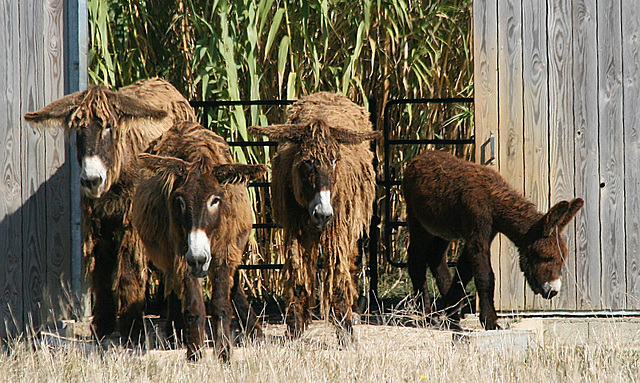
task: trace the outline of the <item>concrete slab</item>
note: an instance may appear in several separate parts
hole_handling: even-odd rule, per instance
[[[501,354],[526,353],[535,341],[533,332],[526,330],[499,330],[495,331],[483,331],[455,332],[451,335],[454,346],[467,346],[478,350],[489,351]]]
[[[640,348],[640,317],[592,318],[568,318],[550,317],[548,318],[522,318],[510,324],[510,328],[533,331],[536,335],[537,341],[546,346],[600,344],[614,343],[619,346],[626,347]]]
[[[483,331],[487,333],[501,333],[509,330],[528,331],[534,344],[544,347],[575,346],[594,344],[615,344],[619,347],[640,349],[640,317],[636,316],[602,317],[560,317],[546,316],[544,317],[500,317],[499,322],[500,326],[504,329],[496,332],[490,331]],[[465,329],[481,333],[483,332],[482,328],[476,315],[469,315],[461,321],[461,326]]]

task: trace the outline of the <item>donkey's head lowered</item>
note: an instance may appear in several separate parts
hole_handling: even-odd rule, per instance
[[[580,197],[570,201],[560,201],[538,220],[524,236],[522,243],[518,245],[520,256],[520,266],[532,290],[546,299],[550,299],[557,295],[561,288],[561,276],[568,251],[566,244],[561,235],[562,231],[584,205],[584,201]]]
[[[202,159],[190,163],[178,158],[161,156],[143,153],[139,155],[142,164],[153,172],[162,174],[167,183],[166,187],[170,188],[168,195],[168,204],[171,226],[171,232],[175,239],[174,243],[180,253],[184,255],[193,275],[200,278],[207,274],[212,257],[211,250],[212,240],[217,234],[222,217],[230,214],[230,203],[228,185],[237,184],[242,184],[258,178],[265,174],[267,169],[264,165],[226,164],[212,166]]]
[[[87,90],[74,93],[55,101],[38,111],[25,114],[25,120],[36,123],[53,124],[61,124],[67,132],[76,132],[77,157],[81,167],[80,181],[83,194],[90,198],[100,198],[118,179],[127,160],[133,157],[140,148],[135,148],[143,135],[142,129],[146,124],[136,126],[134,119],[163,119],[168,113],[144,102],[117,92],[113,92],[102,86],[92,86]],[[152,126],[145,127],[153,129]]]
[[[380,137],[380,132],[374,131],[364,132],[329,126],[323,119],[317,119],[308,124],[287,124],[264,127],[253,126],[248,129],[252,134],[262,134],[281,143],[286,142],[294,145],[291,174],[291,186],[297,203],[308,210],[311,225],[322,230],[328,225],[334,214],[332,203],[332,188],[336,181],[336,168],[340,166],[341,145],[354,145]]]

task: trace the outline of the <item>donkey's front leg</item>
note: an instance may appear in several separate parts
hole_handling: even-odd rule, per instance
[[[315,275],[315,271],[313,268],[317,263],[317,257],[310,260],[305,259],[303,247],[299,245],[299,241],[288,234],[285,242],[287,246],[287,257],[283,269],[284,291],[284,295],[287,306],[286,313],[287,335],[291,338],[295,339],[299,338],[309,325],[311,321],[310,309],[312,301],[314,297]]]
[[[230,301],[230,297],[233,271],[229,265],[223,263],[217,267],[210,274],[213,288],[211,300],[211,309],[214,343],[216,354],[220,356],[225,362],[229,360],[232,351],[231,334],[231,324],[232,310]]]
[[[349,347],[353,345],[355,340],[353,333],[353,295],[350,299],[342,288],[337,288],[335,290],[330,303],[331,309],[330,318],[336,327],[336,333],[339,345],[342,347]]]
[[[140,247],[138,239],[134,236],[132,227],[127,227],[121,240],[118,257],[119,261],[119,279],[118,283],[117,294],[120,300],[120,317],[119,321],[120,333],[125,338],[134,345],[144,345],[144,333],[143,314],[145,302],[145,293],[147,280],[146,263],[139,254],[144,250]]]
[[[92,311],[93,317],[92,326],[92,330],[99,341],[108,336],[115,330],[118,308],[118,297],[112,287],[116,284],[114,279],[117,274],[117,258],[113,255],[117,253],[117,248],[112,241],[102,238],[98,238],[93,248],[94,267],[91,274],[91,286],[93,302]]]
[[[472,267],[473,276],[478,295],[480,310],[480,321],[482,326],[487,330],[497,330],[502,328],[497,324],[498,319],[494,304],[495,277],[491,266],[490,257],[489,242],[476,244],[471,243],[463,250],[463,254],[468,257]]]
[[[188,360],[197,360],[201,358],[202,354],[202,349],[204,345],[206,311],[203,298],[202,287],[198,279],[189,273],[185,278],[184,301],[183,299],[185,330],[186,334],[187,356]]]
[[[287,325],[288,337],[295,339],[300,338],[302,334],[307,328],[311,322],[311,318],[309,310],[310,293],[304,285],[296,285],[289,287],[285,286],[285,290],[287,305],[286,321]]]
[[[249,336],[253,339],[263,339],[264,335],[258,319],[253,309],[249,303],[240,283],[238,270],[234,273],[233,286],[231,292],[231,297],[242,328],[243,328],[247,336]]]

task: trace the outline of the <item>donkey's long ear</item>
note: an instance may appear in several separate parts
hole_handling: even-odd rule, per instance
[[[56,123],[65,125],[65,129],[68,128],[68,121],[71,115],[77,108],[86,94],[86,91],[79,91],[66,96],[51,103],[38,111],[27,113],[24,115],[24,119],[29,122],[38,123],[48,123],[52,124]]]
[[[131,97],[115,92],[107,91],[106,93],[109,100],[112,103],[113,107],[125,116],[129,117],[146,118],[161,119],[167,116],[167,112],[152,106],[147,103]]]
[[[364,141],[366,141],[380,138],[383,134],[379,131],[356,131],[340,128],[330,127],[331,135],[334,139],[340,143],[345,144],[358,144]]]
[[[581,198],[575,198],[568,204],[570,205],[568,210],[563,217],[558,223],[558,228],[561,232],[584,205],[584,200]]]
[[[162,156],[145,153],[138,154],[138,158],[144,167],[157,173],[167,173],[176,176],[180,176],[186,173],[190,165],[189,163],[178,158]]]
[[[564,220],[564,217],[570,208],[570,203],[567,201],[560,201],[553,206],[541,219],[542,225],[542,236],[549,236],[558,225],[559,227],[559,223]]]
[[[256,165],[234,164],[224,164],[216,167],[214,171],[214,175],[221,184],[232,184],[245,183],[259,178],[267,172],[267,169],[265,165]]]
[[[264,127],[260,126],[250,126],[247,130],[254,135],[266,135],[271,139],[277,141],[291,141],[296,142],[300,140],[301,136],[306,130],[307,125],[291,124],[280,124],[278,125],[272,125]]]

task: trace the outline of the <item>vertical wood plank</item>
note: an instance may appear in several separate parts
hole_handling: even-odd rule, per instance
[[[71,252],[70,175],[65,136],[63,129],[48,129],[45,134],[46,176],[46,204],[47,208],[46,223],[47,228],[46,241],[48,251],[47,262],[46,288],[44,301],[46,312],[45,320],[50,321],[69,317],[68,304],[64,299],[69,296],[63,289],[70,289],[71,261],[70,256]],[[46,0],[44,4],[44,29],[45,33],[44,46],[44,105],[64,96],[64,52],[63,45],[64,0]]]
[[[0,193],[0,276],[0,336],[5,337],[9,334],[15,335],[17,330],[22,328],[23,309],[22,304],[22,261],[21,200],[20,147],[21,143],[20,126],[20,88],[19,77],[15,75],[20,71],[19,55],[20,49],[19,24],[19,11],[18,2],[11,0],[0,0],[0,26],[4,29],[0,35],[0,44],[3,48],[0,57],[0,124]]]
[[[497,92],[498,86],[497,73],[498,69],[497,54],[497,0],[477,1],[473,5],[474,33],[474,97],[476,150],[475,157],[477,161],[482,161],[482,146],[488,141],[492,130],[496,136],[496,145],[499,145],[498,133],[498,96]],[[500,261],[500,237],[496,237],[491,246],[492,258],[491,262],[496,277],[495,296],[496,308],[500,310],[501,300]],[[497,166],[499,158],[493,161],[492,166]],[[496,150],[497,157],[500,150]]]
[[[523,131],[523,106],[522,59],[521,0],[501,0],[498,4],[498,66],[500,154],[500,172],[511,186],[522,194],[524,190]],[[500,262],[502,294],[501,296],[502,310],[523,310],[525,305],[524,294],[525,281],[519,266],[519,257],[517,249],[511,241],[503,240],[501,244],[501,257]]]
[[[551,1],[548,8],[548,46],[549,68],[549,128],[550,206],[561,200],[570,200],[574,195],[574,140],[573,107],[572,44],[572,26],[571,1],[567,0]],[[576,307],[575,270],[575,242],[570,240],[567,244],[568,251],[562,289],[556,298],[551,302],[554,307],[560,309],[571,309]],[[566,227],[564,234],[566,238],[575,238],[574,221]]]
[[[523,75],[524,91],[523,95],[524,115],[524,184],[525,196],[533,202],[540,211],[547,211],[549,207],[549,173],[548,136],[549,132],[548,117],[548,84],[547,28],[546,24],[547,4],[538,0],[523,0],[522,5],[523,45]],[[525,290],[526,309],[548,309],[548,305],[527,286]]]
[[[599,127],[601,188],[600,212],[601,222],[602,292],[603,306],[612,309],[621,309],[625,307],[626,295],[625,245],[624,176],[624,152],[622,110],[622,79],[621,4],[620,0],[612,0],[607,2],[598,1],[597,6],[598,27],[597,25],[598,43]]]
[[[638,112],[640,100],[640,3],[635,0],[622,0],[622,38],[624,93],[623,107],[624,129],[625,192],[626,240],[626,293],[627,299],[625,308],[631,310],[638,310],[640,306],[640,168],[640,116]]]
[[[573,7],[573,76],[574,124],[576,132],[575,147],[575,194],[585,199],[585,204],[576,218],[576,232],[574,239],[576,250],[576,285],[577,303],[576,310],[595,310],[603,308],[600,296],[601,261],[600,256],[600,201],[599,178],[598,111],[597,107],[598,91],[597,76],[598,78],[597,57],[596,19],[596,0],[575,0]]]
[[[43,185],[45,178],[44,134],[42,130],[32,127],[20,120],[19,126],[22,134],[22,147],[21,166],[23,187],[22,188],[23,280],[24,319],[26,326],[37,328],[42,320],[41,312],[46,275],[47,250],[46,245],[46,198]],[[42,0],[22,0],[20,4],[20,32],[21,36],[20,65],[21,115],[26,112],[35,110],[43,104],[42,84],[44,83],[43,68],[43,55]]]

